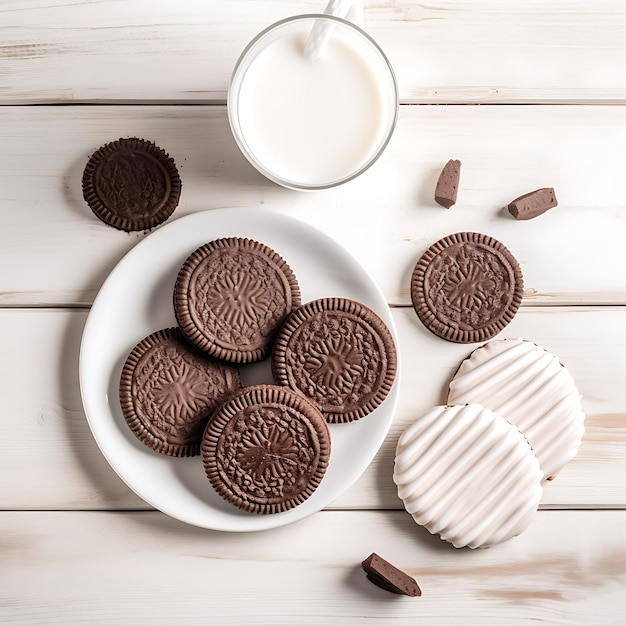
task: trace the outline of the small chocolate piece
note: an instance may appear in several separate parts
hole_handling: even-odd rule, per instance
[[[461,161],[457,160],[449,160],[442,170],[436,185],[435,194],[435,201],[442,206],[449,209],[456,203],[460,176]]]
[[[122,371],[120,383],[120,402],[123,415],[132,431],[143,443],[157,452],[173,456],[198,456],[205,426],[216,406],[241,387],[241,378],[237,367],[207,357],[185,341],[179,328],[169,328],[151,334],[136,345],[127,358]]]
[[[394,382],[397,366],[397,354],[392,335],[383,321],[368,307],[352,300],[340,298],[324,298],[307,303],[293,312],[281,329],[276,340],[272,357],[272,370],[277,383],[298,391],[317,404],[330,424],[354,421],[370,413],[384,401]]]
[[[221,238],[206,244],[191,254],[180,269],[175,285],[174,306],[177,321],[188,340],[202,350],[219,359],[240,363],[259,361],[269,355],[277,330],[287,317],[302,302],[299,287],[291,268],[279,254],[264,244],[246,238]]]
[[[541,188],[521,196],[512,201],[508,206],[508,210],[513,217],[518,220],[528,220],[536,217],[542,214],[551,208],[556,207],[558,203],[553,188]]]
[[[519,265],[509,250],[494,238],[479,233],[463,232],[444,237],[431,246],[418,261],[413,271],[411,283],[411,297],[416,313],[424,325],[433,333],[447,340],[459,343],[486,341],[498,333],[512,320],[520,305],[523,293],[523,279]]]
[[[394,593],[414,597],[422,595],[421,590],[414,578],[411,577],[391,564],[375,553],[373,553],[362,562],[362,566],[367,575],[367,578],[373,583],[385,590]]]
[[[330,454],[330,435],[328,427],[318,408],[300,394],[287,388],[273,385],[258,385],[244,388],[216,410],[207,427],[203,437],[202,450],[205,471],[213,487],[220,496],[237,507],[250,513],[265,514],[277,513],[293,508],[308,499],[321,482],[327,468]]]
[[[181,191],[181,182],[175,163],[166,152],[149,141],[135,138],[129,139],[121,138],[98,149],[89,159],[84,171],[82,181],[83,197],[95,215],[104,222],[120,230],[129,231],[148,230],[167,220],[178,204]]]

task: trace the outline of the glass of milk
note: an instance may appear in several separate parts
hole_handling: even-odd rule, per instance
[[[285,187],[300,190],[314,190],[330,188],[354,179],[375,163],[389,142],[397,121],[399,99],[396,79],[392,68],[383,51],[367,33],[352,22],[333,15],[298,15],[279,21],[258,34],[243,51],[234,69],[228,93],[228,115],[233,134],[240,149],[253,166],[269,179]],[[312,46],[311,32],[322,35],[323,42]]]

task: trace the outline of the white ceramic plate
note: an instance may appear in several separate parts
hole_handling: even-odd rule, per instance
[[[220,498],[213,490],[204,472],[201,457],[173,458],[153,452],[134,437],[122,416],[118,394],[120,373],[128,353],[143,337],[157,330],[176,325],[172,302],[173,287],[177,273],[187,256],[202,244],[219,237],[235,236],[252,238],[275,249],[292,268],[299,282],[303,302],[323,297],[344,297],[356,300],[370,307],[385,321],[398,345],[396,330],[383,294],[368,274],[347,251],[323,233],[298,220],[265,210],[237,209],[211,210],[186,216],[163,226],[136,245],[117,265],[106,280],[95,300],[84,331],[80,353],[80,385],[85,412],[94,437],[108,462],[131,489],[149,504],[167,514],[190,524],[215,530],[248,531],[277,527],[303,518],[327,506],[353,483],[370,463],[383,441],[391,424],[398,398],[399,372],[389,396],[374,412],[354,423],[331,425],[331,459],[325,476],[319,487],[307,501],[291,510],[273,515],[256,515],[242,512]],[[268,361],[241,367],[244,385],[272,381]]]

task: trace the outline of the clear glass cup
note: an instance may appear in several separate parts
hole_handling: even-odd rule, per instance
[[[285,187],[298,190],[314,190],[331,188],[356,178],[376,162],[388,144],[397,122],[399,99],[396,78],[388,59],[380,47],[364,30],[347,20],[332,15],[313,14],[290,17],[275,23],[258,34],[243,51],[234,69],[229,86],[227,106],[229,122],[236,142],[248,161],[267,178]],[[313,41],[310,37],[314,27],[323,35],[324,42],[318,45],[315,57],[305,54],[305,47]]]

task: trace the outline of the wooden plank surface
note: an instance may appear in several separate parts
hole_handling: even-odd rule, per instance
[[[87,311],[32,309],[0,309],[0,343],[3,347],[3,357],[0,361],[0,377],[7,392],[0,398],[0,438],[4,452],[0,457],[1,509],[139,509],[148,507],[123,484],[98,450],[83,413],[78,382],[78,353]],[[580,453],[545,489],[541,508],[626,508],[626,399],[622,393],[626,380],[626,307],[539,307],[525,307],[500,336],[519,336],[533,340],[555,353],[569,369],[581,393],[586,414],[586,432]],[[447,384],[462,360],[476,347],[445,342],[426,331],[410,308],[393,309],[398,334],[402,370],[398,411],[386,441],[370,466],[357,482],[330,506],[343,509],[402,509],[392,480],[393,462],[396,440],[405,427],[430,407],[445,402]]]
[[[247,534],[220,534],[186,526],[158,513],[0,513],[2,564],[0,568],[0,620],[4,624],[155,624],[343,624],[348,623],[404,624],[571,624],[619,625],[626,614],[626,554],[623,539],[626,511],[541,511],[523,535],[487,550],[457,550],[417,526],[405,512],[322,512],[283,529]],[[422,589],[422,597],[395,596],[372,585],[361,570],[360,562],[374,551],[415,577]]]
[[[0,274],[0,304],[4,306],[73,306],[90,304],[107,274],[144,234],[123,234],[95,219],[82,198],[81,178],[88,156],[101,145],[122,136],[139,136],[154,140],[172,155],[179,167],[183,183],[181,202],[172,219],[196,211],[225,206],[245,206],[282,212],[300,218],[321,229],[345,246],[367,269],[393,305],[409,305],[410,274],[421,253],[439,237],[462,230],[484,232],[501,240],[519,260],[524,274],[526,290],[524,304],[626,304],[626,273],[614,269],[626,267],[625,225],[626,209],[622,194],[623,147],[626,143],[626,108],[581,106],[435,107],[403,107],[397,130],[383,158],[359,179],[333,190],[305,194],[286,190],[267,181],[247,163],[233,142],[224,107],[106,106],[77,106],[69,107],[0,107],[0,202],[4,211],[0,236],[0,266],[12,268]],[[517,222],[502,207],[520,194],[543,186],[554,186],[560,206],[529,222]],[[434,186],[441,167],[451,157],[463,160],[458,204],[448,211],[433,202]]]
[[[273,22],[294,14],[321,12],[326,0],[292,1],[225,0],[214,2],[182,0],[172,3],[156,3],[150,0],[98,1],[4,0],[0,8],[0,103],[150,102],[224,102],[230,73],[241,50],[255,34]],[[365,5],[365,27],[387,53],[398,76],[402,101],[415,103],[490,102],[623,102],[626,98],[626,39],[626,10],[621,0],[571,0],[566,3],[554,1],[485,0],[464,2],[441,0],[427,3],[366,0]]]
[[[622,189],[626,118],[626,5],[620,0],[503,0],[365,1],[365,27],[385,49],[396,71],[403,104],[396,132],[382,159],[362,177],[332,191],[304,194],[276,187],[254,171],[238,151],[229,130],[224,103],[230,72],[242,48],[261,28],[291,14],[320,11],[326,0],[235,0],[156,2],[149,0],[4,0],[0,5],[0,106],[0,122],[0,622],[4,624],[364,624],[626,624],[626,399],[626,207]],[[78,379],[78,348],[90,305],[111,268],[146,234],[122,234],[96,220],[82,200],[81,177],[88,156],[103,143],[128,135],[153,139],[176,159],[183,181],[183,195],[174,217],[225,206],[244,206],[289,214],[323,230],[348,249],[383,289],[398,329],[402,374],[397,414],[382,449],[360,479],[325,510],[292,525],[256,534],[219,533],[188,526],[151,509],[123,484],[97,448],[82,408]],[[455,550],[416,525],[402,508],[391,477],[397,436],[419,414],[444,400],[448,380],[473,347],[444,342],[425,330],[409,305],[409,275],[420,254],[439,237],[461,230],[484,232],[501,240],[521,262],[526,288],[522,309],[501,336],[530,338],[557,354],[572,374],[583,397],[587,428],[580,452],[545,489],[536,521],[518,538],[487,550]],[[395,597],[369,584],[358,564],[373,550],[417,577],[423,598]],[[516,222],[502,208],[514,197],[541,186],[554,186],[560,205],[534,221]],[[433,203],[434,184],[442,165],[452,157],[463,162],[458,204],[448,211]],[[507,106],[454,106],[483,103]]]

